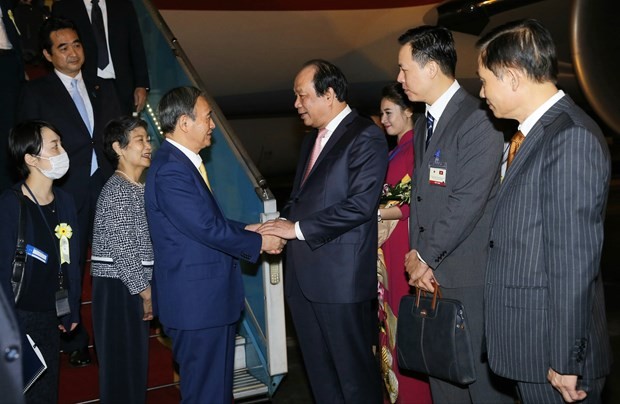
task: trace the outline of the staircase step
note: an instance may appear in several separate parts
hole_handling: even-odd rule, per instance
[[[234,366],[235,371],[247,368],[246,358],[246,354],[245,347],[246,341],[244,337],[238,334],[235,341]]]
[[[239,400],[245,398],[268,394],[268,387],[253,376],[249,372],[247,369],[235,370],[233,384],[233,395],[235,400]]]

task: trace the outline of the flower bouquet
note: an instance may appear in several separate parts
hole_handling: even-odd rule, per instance
[[[400,206],[404,204],[409,204],[411,196],[411,179],[408,173],[401,180],[398,184],[392,186],[388,184],[384,184],[381,196],[381,206],[385,208],[396,206]]]

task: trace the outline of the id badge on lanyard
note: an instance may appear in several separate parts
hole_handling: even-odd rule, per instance
[[[446,187],[447,166],[447,162],[441,160],[441,154],[439,148],[435,153],[433,158],[429,164],[429,184],[439,186]]]

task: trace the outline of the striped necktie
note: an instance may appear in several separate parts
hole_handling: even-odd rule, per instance
[[[425,146],[425,150],[427,149],[430,142],[430,140],[433,134],[434,117],[429,113],[427,112],[426,118],[427,122],[427,133]]]

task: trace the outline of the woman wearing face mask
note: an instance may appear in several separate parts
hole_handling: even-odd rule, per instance
[[[111,176],[103,188],[98,200],[94,225],[91,273],[93,277],[93,296],[92,300],[93,322],[99,365],[99,378],[101,403],[144,403],[146,399],[148,360],[149,321],[153,318],[150,284],[154,259],[144,205],[144,186],[140,181],[143,171],[151,165],[151,146],[146,123],[141,119],[128,117],[111,121],[106,127],[104,133],[104,153],[116,168],[115,175]]]
[[[381,247],[385,265],[379,272],[379,297],[380,301],[379,316],[381,325],[380,332],[381,363],[382,371],[390,402],[407,403],[431,403],[430,390],[427,382],[409,375],[402,375],[398,369],[395,345],[396,321],[398,314],[398,308],[401,297],[409,293],[409,287],[404,265],[405,255],[409,250],[408,218],[410,208],[408,202],[387,208],[381,208],[378,213],[380,224],[380,238],[385,240]],[[381,104],[381,121],[387,134],[397,138],[397,146],[389,153],[389,163],[385,183],[394,186],[405,178],[413,176],[414,159],[413,136],[413,105],[408,99],[399,83],[393,83],[383,89]]]
[[[47,369],[25,394],[26,402],[57,403],[59,364],[59,329],[63,332],[69,332],[77,326],[79,319],[79,299],[81,292],[80,272],[78,267],[77,216],[72,197],[52,185],[54,180],[62,177],[69,169],[69,159],[62,145],[58,131],[50,124],[42,121],[25,121],[15,126],[9,135],[9,152],[20,175],[24,179],[0,195],[0,281],[7,296],[15,296],[11,281],[16,247],[20,213],[25,216],[24,230],[26,249],[26,264],[19,294],[15,304],[19,322],[24,332],[30,335],[40,349],[47,364]]]

